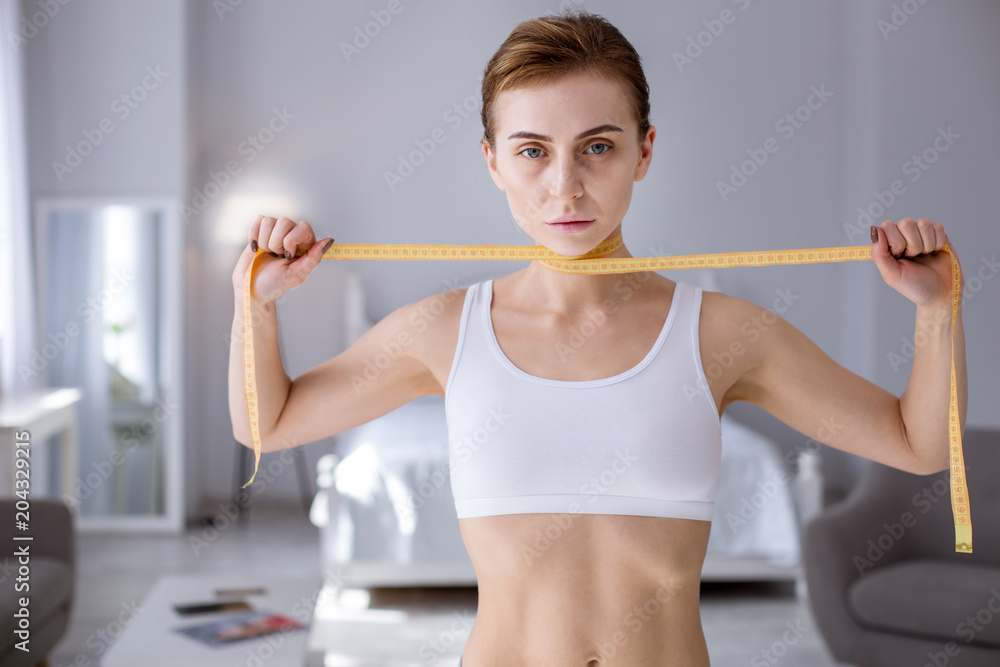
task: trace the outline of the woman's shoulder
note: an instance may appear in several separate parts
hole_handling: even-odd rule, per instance
[[[772,308],[766,308],[745,299],[716,291],[702,289],[702,296],[700,318],[700,335],[703,344],[712,349],[728,349],[735,345],[740,346],[757,342],[771,330],[781,317]]]

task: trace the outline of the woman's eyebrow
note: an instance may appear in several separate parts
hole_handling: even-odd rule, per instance
[[[621,128],[612,124],[605,124],[580,133],[574,139],[575,142],[591,136],[605,132],[617,131],[618,132],[624,132]],[[551,137],[535,133],[524,131],[519,131],[510,135],[508,139],[522,138],[548,142],[552,142]]]

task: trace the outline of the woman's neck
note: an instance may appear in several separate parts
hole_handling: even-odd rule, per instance
[[[534,260],[522,275],[518,289],[521,297],[547,311],[564,312],[574,312],[587,307],[601,307],[606,300],[614,298],[616,286],[628,279],[630,274],[571,274],[558,271]],[[601,257],[618,258],[633,257],[624,244],[619,227],[590,252],[578,257],[595,258]],[[635,276],[642,279],[646,276]]]

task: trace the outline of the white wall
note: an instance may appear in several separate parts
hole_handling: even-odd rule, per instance
[[[482,131],[477,109],[455,127],[444,114],[471,95],[475,100],[484,63],[518,21],[559,9],[559,1],[401,3],[403,10],[348,63],[339,47],[389,4],[380,0],[347,3],[247,0],[220,15],[218,3],[190,2],[183,32],[149,18],[173,3],[134,2],[130,11],[108,1],[65,7],[82,17],[63,29],[88,33],[30,44],[29,67],[39,76],[67,60],[82,60],[100,86],[80,86],[65,75],[31,95],[33,191],[53,187],[45,172],[49,155],[70,136],[102,112],[125,74],[148,62],[159,39],[185,44],[187,59],[187,134],[169,136],[184,152],[189,204],[230,160],[241,172],[190,222],[188,255],[189,507],[210,509],[232,491],[233,446],[227,404],[226,365],[233,302],[230,278],[240,247],[215,241],[220,225],[228,225],[225,202],[246,194],[289,200],[296,216],[341,242],[514,244],[530,242],[511,220],[504,195],[490,182],[478,144]],[[876,21],[890,19],[893,2],[837,1],[777,4],[758,0],[669,3],[586,0],[581,6],[610,18],[640,51],[652,90],[652,121],[659,132],[647,180],[637,185],[623,230],[634,256],[869,244],[867,235],[849,237],[842,226],[896,176],[910,155],[930,145],[937,127],[951,125],[963,136],[883,217],[927,217],[946,224],[968,276],[1000,247],[995,217],[998,134],[993,121],[1000,96],[996,35],[1000,11],[990,0],[926,4],[884,40]],[[893,370],[885,356],[913,333],[913,305],[885,285],[872,263],[733,269],[715,272],[719,290],[770,307],[777,290],[791,289],[800,298],[784,315],[840,363],[899,395],[905,387],[908,369]],[[280,305],[283,341],[299,355],[288,368],[292,377],[343,349],[331,295],[350,269],[364,277],[373,320],[432,292],[518,269],[522,264],[352,262],[349,267],[328,262]],[[998,325],[999,280],[986,282],[964,308],[970,360],[969,425],[994,425],[999,363],[986,339]],[[134,43],[116,45],[115,57],[87,56],[72,44],[111,32],[101,17],[112,8],[128,19]],[[715,184],[771,136],[781,148],[724,203]],[[448,137],[410,177],[390,192],[383,175],[437,127]],[[75,187],[99,189],[155,172],[161,153],[148,151],[123,174],[113,165],[93,171]],[[806,439],[754,406],[736,403],[728,410],[789,448]],[[789,139],[775,128],[776,121],[805,102],[812,86],[825,86],[833,96]],[[726,8],[734,18],[696,59],[679,71],[673,56]],[[239,144],[266,126],[276,106],[296,116],[251,162]],[[849,485],[865,462],[825,447],[826,471],[833,484]],[[295,474],[283,473],[267,491],[268,503],[295,499]],[[139,145],[157,142],[163,123],[138,124]],[[677,280],[699,282],[697,272],[664,273]],[[334,443],[308,445],[310,462]]]
[[[122,195],[178,197],[184,191],[184,157],[186,76],[182,34],[184,5],[176,2],[131,2],[127,0],[100,0],[92,2],[46,3],[60,9],[20,47],[25,50],[31,195]],[[68,174],[51,163],[73,164],[66,150],[82,141],[98,144]],[[35,0],[22,0],[22,12],[27,18],[43,10]]]

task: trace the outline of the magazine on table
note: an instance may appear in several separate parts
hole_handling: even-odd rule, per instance
[[[285,633],[306,628],[302,623],[279,614],[267,611],[260,610],[187,626],[175,627],[174,631],[180,633],[209,646],[223,646],[235,642],[276,633]]]

